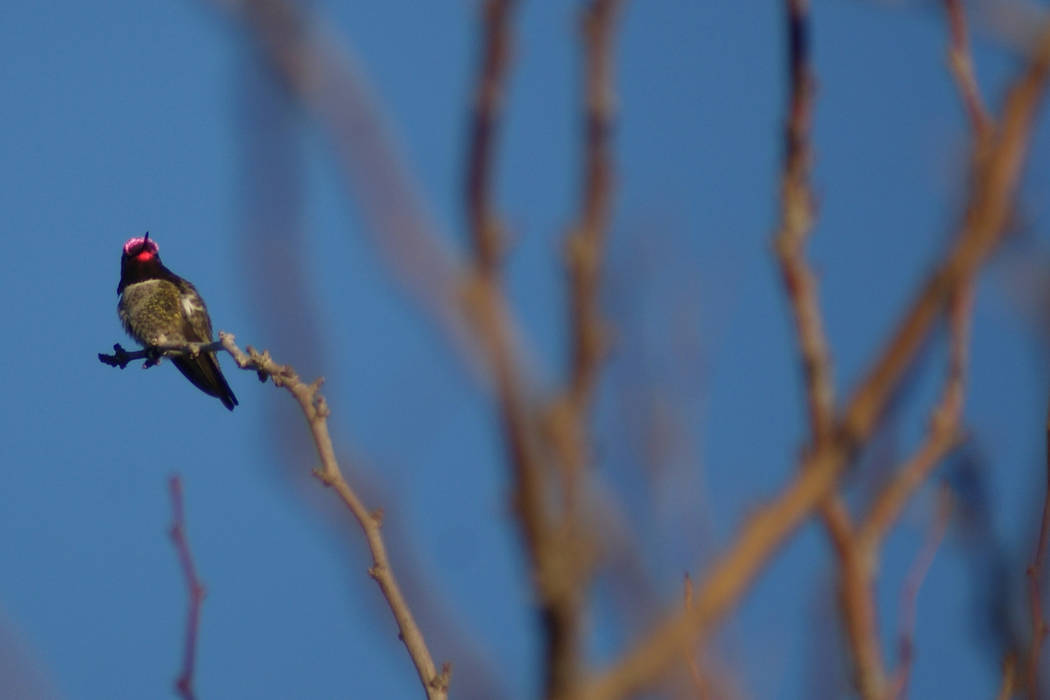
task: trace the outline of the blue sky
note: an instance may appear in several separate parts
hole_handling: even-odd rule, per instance
[[[417,697],[415,676],[367,570],[368,557],[357,527],[307,475],[315,460],[288,397],[223,363],[241,405],[231,415],[169,367],[115,371],[94,358],[124,337],[115,314],[121,243],[149,229],[167,266],[197,283],[216,326],[326,381],[334,435],[348,475],[372,505],[385,508],[390,547],[437,659],[455,663],[454,689],[515,697],[536,695],[539,659],[528,582],[509,511],[502,447],[491,399],[390,277],[359,204],[348,200],[328,142],[306,111],[281,99],[239,26],[205,2],[178,0],[6,3],[0,10],[0,197],[6,254],[0,257],[0,296],[9,315],[0,368],[8,398],[0,406],[0,678],[35,684],[25,697],[164,698],[179,668],[185,592],[166,530],[170,519],[167,476],[182,474],[192,547],[206,588],[196,684],[202,698]],[[611,231],[605,305],[618,334],[594,418],[600,479],[624,527],[643,544],[648,575],[643,606],[675,603],[683,570],[700,571],[742,519],[790,478],[805,431],[793,338],[771,251],[784,90],[779,2],[628,2],[619,39],[618,194]],[[814,132],[819,220],[810,251],[821,286],[840,395],[853,385],[948,238],[965,192],[967,128],[945,65],[943,20],[932,4],[826,0],[813,9],[818,98]],[[554,388],[563,373],[564,293],[560,243],[575,210],[578,160],[576,2],[522,3],[499,156],[497,201],[515,241],[506,271],[508,293],[534,350],[539,387]],[[972,384],[965,417],[979,447],[995,547],[1019,591],[1037,516],[1047,378],[1044,346],[1018,301],[1029,282],[1042,283],[1050,196],[1050,119],[1042,117],[1018,213],[1025,236],[983,275],[975,315]],[[460,189],[476,35],[473,2],[314,3],[367,78],[439,234],[458,249],[466,244]],[[718,659],[750,697],[804,698],[841,675],[830,605],[832,560],[823,533],[811,523],[778,555],[719,639]],[[913,697],[988,697],[999,677],[975,619],[983,564],[954,527],[940,551],[920,596]],[[887,543],[878,592],[886,653],[891,660],[899,587],[928,527],[931,493],[922,493]],[[932,342],[886,444],[903,454],[917,441],[943,369],[944,339]],[[597,585],[589,654],[606,660],[633,628],[621,588]],[[986,96],[996,106],[1016,62],[994,33],[978,31],[975,57]],[[282,276],[252,265],[292,245],[304,262],[302,296],[288,297]],[[645,424],[663,408],[673,417],[672,446],[654,463],[645,463]],[[259,128],[281,128],[272,142]]]

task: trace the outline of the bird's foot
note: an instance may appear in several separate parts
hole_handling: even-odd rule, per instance
[[[143,369],[147,369],[160,363],[163,356],[162,351],[155,347],[150,346],[145,348],[146,358],[145,362],[143,364]]]

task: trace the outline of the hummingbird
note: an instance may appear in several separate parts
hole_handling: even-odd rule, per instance
[[[213,342],[211,322],[204,301],[190,282],[174,274],[160,261],[157,243],[147,233],[142,237],[132,237],[124,243],[121,261],[121,275],[117,290],[120,297],[117,310],[124,329],[132,338],[147,348],[163,345]],[[204,393],[218,398],[231,411],[239,403],[222,373],[214,353],[203,352],[195,357],[187,355],[172,358],[172,362],[189,381]]]

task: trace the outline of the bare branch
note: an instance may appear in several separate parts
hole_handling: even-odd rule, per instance
[[[948,53],[949,67],[959,89],[975,138],[979,146],[990,136],[994,124],[988,113],[975,77],[969,42],[966,18],[962,0],[943,0],[948,17],[950,40]]]
[[[491,200],[493,143],[502,106],[511,41],[510,22],[515,4],[514,0],[485,0],[483,8],[483,43],[476,84],[472,114],[465,189],[467,210],[476,260],[480,268],[490,272],[498,266],[503,244],[500,227]]]
[[[581,528],[580,493],[584,470],[590,459],[590,447],[587,432],[589,406],[605,349],[604,328],[600,314],[599,293],[602,263],[612,201],[613,162],[610,143],[615,109],[613,77],[613,42],[616,19],[622,4],[619,0],[593,0],[582,9],[580,26],[583,43],[581,118],[584,136],[580,185],[580,201],[576,220],[564,239],[568,288],[569,374],[565,386],[547,407],[543,426],[562,467],[563,505],[563,531],[577,543],[581,551],[587,548]],[[571,587],[585,588],[591,562],[581,559],[572,572]],[[578,617],[577,611],[566,611],[567,616]]]
[[[316,478],[336,492],[357,521],[366,537],[373,561],[368,573],[377,583],[398,625],[399,634],[414,664],[429,700],[447,700],[451,668],[446,662],[441,672],[437,671],[421,632],[401,591],[390,564],[381,532],[382,511],[370,511],[345,479],[339,466],[328,429],[327,420],[329,409],[320,388],[323,378],[308,384],[301,380],[292,367],[274,362],[267,351],[259,352],[248,346],[244,352],[235,343],[234,335],[219,332],[219,343],[164,347],[159,350],[164,354],[189,354],[220,349],[228,352],[240,368],[257,372],[261,379],[269,378],[275,386],[286,389],[298,402],[311,431],[321,464],[314,472]],[[102,363],[124,367],[129,360],[155,357],[158,349],[154,348],[129,353],[116,344],[114,356],[98,355]]]
[[[277,387],[285,388],[297,400],[311,430],[322,466],[314,471],[315,478],[336,492],[358,522],[366,537],[373,561],[368,573],[377,583],[393,614],[399,629],[399,636],[407,648],[428,697],[432,700],[446,700],[452,668],[446,662],[440,674],[436,669],[422,634],[400,589],[392,569],[381,532],[382,512],[369,510],[345,479],[338,463],[327,425],[329,411],[325,398],[319,389],[324,379],[320,378],[309,384],[302,381],[292,367],[275,363],[265,350],[261,353],[248,346],[245,353],[235,344],[233,335],[219,332],[221,345],[234,359],[240,368],[254,370],[269,377]]]
[[[1050,65],[1050,29],[1045,28],[1035,52],[1007,95],[1002,123],[989,155],[976,177],[967,215],[956,241],[919,291],[878,360],[853,394],[834,432],[836,438],[805,457],[798,475],[772,503],[759,511],[740,529],[733,547],[714,563],[696,596],[696,604],[691,611],[672,613],[607,670],[590,679],[580,695],[590,699],[620,697],[652,683],[688,644],[693,643],[734,606],[775,550],[830,492],[858,447],[869,439],[914,357],[949,302],[965,288],[1000,241],[1007,224],[1037,107],[1041,102]]]
[[[927,538],[908,572],[901,594],[899,631],[898,636],[899,664],[896,674],[893,697],[902,698],[907,696],[907,688],[914,659],[914,637],[917,600],[920,589],[931,567],[937,551],[949,525],[952,508],[952,496],[948,487],[942,487],[939,493],[937,505]]]
[[[202,353],[214,352],[224,349],[220,341],[207,343],[169,344],[152,346],[135,351],[127,351],[119,344],[113,345],[114,355],[99,353],[98,358],[103,364],[124,369],[131,361],[145,358],[144,369],[157,365],[162,357],[176,357],[188,355],[194,357]]]
[[[880,698],[884,696],[887,682],[875,623],[873,582],[879,550],[886,534],[916,490],[924,483],[945,454],[959,443],[961,417],[964,398],[973,292],[972,285],[966,285],[952,300],[950,316],[951,332],[949,370],[942,396],[934,411],[929,433],[914,456],[898,470],[888,486],[879,494],[868,516],[860,527],[850,553],[843,558],[844,609],[858,671],[858,688],[865,698]],[[969,114],[974,133],[975,159],[983,156],[994,125],[985,109],[974,77],[967,38],[965,19],[960,3],[955,0],[945,0],[951,32],[950,64]],[[897,697],[907,683],[912,657],[910,632],[902,631],[900,667],[897,673]]]
[[[821,516],[829,533],[839,564],[838,596],[840,609],[852,656],[854,671],[854,682],[860,696],[866,700],[880,700],[885,697],[886,674],[877,622],[877,612],[873,587],[875,552],[860,546],[842,499],[832,494],[820,507]]]
[[[574,546],[558,538],[544,493],[542,456],[531,403],[527,396],[509,325],[501,311],[506,305],[500,284],[501,228],[492,199],[492,173],[500,102],[504,89],[510,41],[510,17],[514,3],[509,0],[489,0],[484,4],[482,47],[473,112],[464,195],[473,246],[474,272],[466,287],[465,305],[492,371],[512,468],[515,510],[531,564],[544,637],[545,685],[548,697],[560,696],[574,683],[577,665],[576,593],[571,576]]]
[[[177,474],[169,479],[169,487],[172,504],[172,523],[169,534],[174,544],[185,581],[188,595],[183,656],[181,670],[175,682],[175,690],[183,700],[194,700],[196,696],[193,686],[197,642],[202,603],[205,596],[205,589],[198,576],[187,537],[181,479]]]
[[[814,87],[810,55],[810,30],[808,0],[786,0],[790,98],[784,133],[784,158],[781,176],[781,223],[775,238],[775,247],[782,279],[793,314],[805,384],[810,426],[810,451],[815,451],[834,437],[834,386],[830,353],[824,331],[816,280],[805,258],[804,247],[814,223],[814,198],[809,181],[811,166],[810,136]],[[831,492],[820,506],[820,513],[839,563],[839,592],[840,608],[850,645],[857,689],[864,699],[882,699],[886,676],[879,639],[869,557],[857,548],[849,511],[837,493]]]
[[[1032,563],[1027,568],[1029,603],[1032,628],[1030,646],[1026,660],[1025,681],[1029,695],[1033,700],[1039,698],[1039,670],[1042,648],[1048,632],[1048,626],[1044,616],[1042,601],[1042,580],[1044,576],[1047,545],[1050,538],[1050,408],[1048,410],[1045,434],[1046,446],[1046,484],[1038,540]]]
[[[581,28],[583,43],[583,86],[581,104],[584,139],[579,208],[576,221],[566,236],[565,249],[569,294],[569,377],[563,391],[550,403],[543,417],[544,438],[551,443],[561,467],[562,505],[557,526],[562,554],[553,606],[548,649],[552,671],[548,691],[551,696],[564,696],[579,676],[578,643],[581,613],[594,557],[583,522],[581,488],[585,468],[590,458],[587,415],[605,345],[599,302],[601,270],[612,199],[613,166],[610,141],[615,107],[613,92],[613,38],[616,18],[621,4],[620,0],[593,0],[582,9]]]
[[[539,486],[538,463],[526,402],[509,332],[497,309],[504,303],[498,279],[499,271],[500,228],[491,199],[493,144],[498,126],[497,118],[503,92],[510,41],[510,18],[514,3],[510,0],[486,0],[483,11],[483,45],[473,112],[465,195],[471,238],[474,245],[475,278],[466,285],[465,298],[495,377],[507,437],[515,469],[518,512],[530,551],[535,555],[543,538],[544,520],[542,501]]]
[[[584,163],[581,181],[581,202],[577,220],[566,241],[566,254],[569,274],[572,347],[569,401],[579,414],[593,390],[599,362],[604,349],[604,333],[599,311],[598,295],[604,244],[608,226],[612,201],[613,173],[610,139],[615,111],[612,44],[616,18],[621,6],[620,0],[594,0],[583,10],[582,31],[584,42]]]
[[[876,498],[863,523],[859,536],[865,547],[876,548],[886,535],[915,491],[926,481],[930,473],[950,450],[959,444],[962,437],[960,425],[965,395],[965,384],[973,300],[972,286],[967,286],[953,302],[950,316],[951,334],[949,371],[940,400],[934,411],[929,431],[923,443],[913,456],[895,472],[895,476]]]
[[[804,257],[804,245],[812,228],[814,216],[813,196],[809,184],[810,160],[810,130],[814,87],[810,64],[808,0],[786,0],[788,15],[790,101],[784,133],[784,160],[781,178],[781,224],[774,241],[782,278],[794,315],[806,385],[813,444],[830,439],[834,420],[834,391],[829,350],[824,333],[816,281]]]
[[[843,571],[843,606],[857,669],[858,689],[864,698],[885,698],[888,683],[875,621],[874,578],[882,542],[910,499],[948,452],[959,444],[965,384],[972,310],[972,284],[963,289],[952,303],[950,313],[951,332],[949,366],[942,395],[933,411],[929,432],[914,455],[898,469],[889,484],[880,492],[868,514],[849,543],[848,551],[841,551]],[[900,668],[896,675],[896,686],[902,688],[906,685],[911,663],[910,633],[902,632]]]
[[[1050,65],[1050,32],[1045,29],[1026,67],[1008,92],[998,133],[986,162],[979,163],[967,213],[955,245],[925,285],[891,340],[849,405],[842,425],[843,437],[855,443],[869,435],[915,353],[925,339],[932,324],[944,309],[945,304],[972,280],[978,268],[1000,241],[1011,214],[1011,206],[1027,151],[1028,141],[1036,111],[1042,98]]]
[[[330,140],[338,166],[345,178],[347,197],[357,204],[370,225],[362,228],[416,305],[449,337],[452,345],[473,360],[476,348],[467,343],[465,323],[458,302],[458,286],[465,265],[461,254],[446,243],[446,238],[438,230],[399,149],[388,120],[365,75],[348,50],[300,3],[289,0],[205,0],[205,4],[227,11],[257,43],[275,76],[316,120]]]

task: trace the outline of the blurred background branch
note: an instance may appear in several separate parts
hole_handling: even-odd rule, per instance
[[[172,523],[169,533],[176,551],[187,589],[187,607],[182,661],[180,673],[175,681],[175,690],[183,700],[193,700],[196,696],[194,688],[194,674],[202,604],[205,596],[205,589],[197,574],[187,535],[182,483],[179,475],[174,475],[169,480],[169,488],[172,505]]]
[[[615,663],[588,683],[583,696],[589,698],[623,697],[654,682],[683,648],[704,634],[734,606],[775,551],[829,493],[853,456],[869,439],[920,348],[950,300],[960,295],[1003,237],[1018,184],[1036,111],[1041,103],[1050,66],[1050,30],[1045,28],[1030,58],[1006,95],[998,136],[986,161],[979,162],[963,225],[953,245],[926,280],[868,374],[847,402],[833,432],[836,438],[804,457],[799,474],[782,492],[780,496],[754,516],[738,531],[734,544],[708,571],[690,611],[667,616]]]

